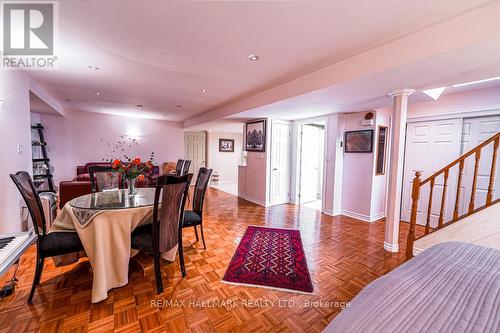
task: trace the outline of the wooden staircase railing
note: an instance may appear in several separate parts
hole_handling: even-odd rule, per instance
[[[409,231],[407,241],[406,255],[408,259],[413,256],[413,247],[414,241],[433,232],[443,228],[476,212],[500,201],[500,199],[493,200],[494,182],[495,181],[497,153],[500,140],[500,132],[499,132],[473,149],[463,155],[422,181],[420,178],[422,172],[416,172],[412,188],[412,201]],[[493,145],[491,168],[485,205],[475,208],[475,201],[478,171],[482,149],[491,144]],[[467,213],[460,215],[459,211],[460,195],[460,191],[465,161],[465,159],[475,154],[475,162],[469,203]],[[446,203],[446,193],[448,185],[448,180],[450,173],[450,169],[458,164],[458,171],[457,190],[452,219],[448,222],[444,223],[444,218]],[[427,208],[425,231],[424,235],[416,238],[415,231],[417,220],[417,212],[421,189],[428,182],[430,187]],[[444,180],[438,221],[437,226],[433,228],[430,226],[433,195],[436,178],[442,174]]]

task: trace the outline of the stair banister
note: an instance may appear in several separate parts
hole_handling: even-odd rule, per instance
[[[496,169],[496,165],[497,153],[500,141],[500,131],[476,147],[461,156],[425,179],[421,180],[421,172],[417,171],[413,180],[412,191],[412,201],[409,230],[407,240],[406,256],[410,259],[413,255],[413,245],[415,240],[423,236],[416,238],[415,235],[417,220],[418,205],[422,186],[430,182],[430,194],[427,210],[427,216],[424,236],[428,234],[447,226],[463,218],[500,201],[500,199],[493,200],[493,193]],[[491,168],[485,205],[475,209],[475,196],[479,164],[481,159],[482,149],[492,143],[493,143]],[[465,160],[475,154],[474,160],[475,162],[469,204],[467,213],[459,217],[459,209],[460,191]],[[451,167],[458,165],[458,181],[454,207],[453,216],[451,220],[445,223],[444,216],[446,201],[447,182]],[[442,173],[444,177],[443,191],[439,213],[438,225],[431,230],[430,219],[432,204],[432,198],[435,181]]]

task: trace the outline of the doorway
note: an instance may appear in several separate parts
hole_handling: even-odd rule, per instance
[[[197,132],[191,131],[184,131],[185,155],[185,159],[192,161],[190,166],[189,173],[193,173],[193,176],[191,184],[194,185],[197,179],[198,171],[201,167],[205,167],[206,157],[206,132],[202,131]]]
[[[271,152],[270,164],[271,162],[270,180],[271,184],[270,189],[270,196],[269,201],[271,205],[273,205],[289,203],[290,197],[289,193],[290,183],[290,172],[289,168],[290,164],[290,144],[291,126],[288,122],[273,120],[271,127]]]
[[[317,122],[310,122],[299,125],[299,190],[299,205],[320,211],[322,211],[323,206],[323,184],[324,162],[325,123],[322,120]]]

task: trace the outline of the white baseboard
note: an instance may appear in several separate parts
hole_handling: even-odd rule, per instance
[[[325,209],[324,208],[323,213],[330,216],[337,216],[341,214],[340,212],[334,212],[333,210],[329,209]]]
[[[261,201],[262,200],[257,199],[247,196],[238,195],[238,197],[242,198],[243,199],[251,202],[261,206],[266,207],[266,206],[265,202]]]
[[[384,249],[389,252],[397,253],[399,250],[399,245],[397,244],[390,244],[386,242],[384,242]]]
[[[371,217],[371,221],[369,222],[373,222],[381,219],[385,217],[385,212],[381,212],[377,214],[376,214],[372,216]]]
[[[376,221],[384,217],[386,216],[383,212],[372,216],[367,215],[354,212],[343,209],[342,209],[340,214],[350,217],[367,222],[371,223]]]

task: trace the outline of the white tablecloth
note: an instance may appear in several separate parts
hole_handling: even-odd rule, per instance
[[[128,281],[129,260],[132,254],[131,243],[131,233],[138,226],[152,221],[152,206],[138,208],[103,210],[98,211],[75,209],[68,202],[59,214],[51,227],[50,232],[58,231],[77,232],[80,238],[93,270],[92,303],[96,303],[106,299],[108,290],[126,285]],[[74,254],[58,257],[54,259],[56,265],[72,264],[79,258]],[[174,261],[177,251],[177,245],[161,255],[168,261]]]

